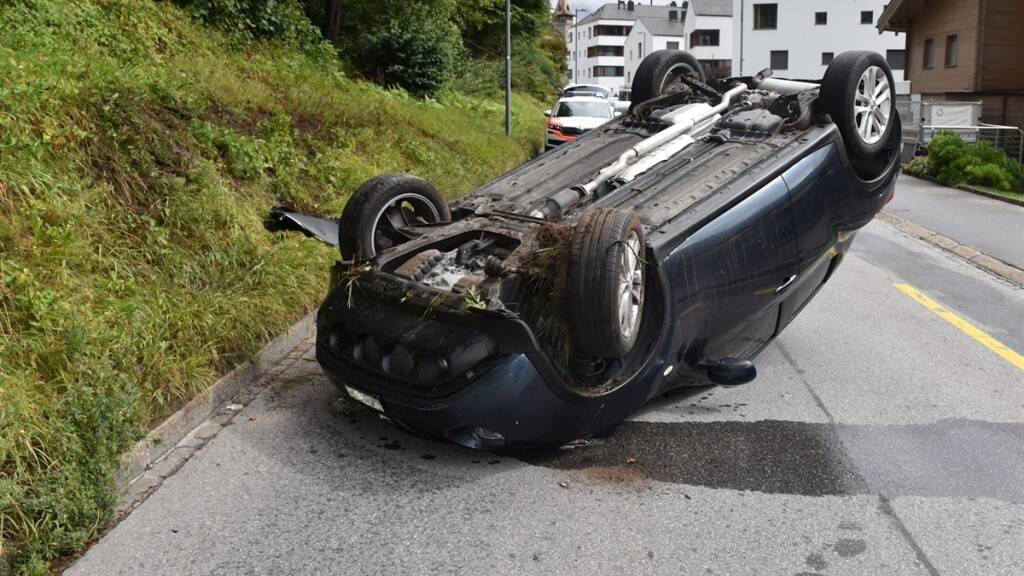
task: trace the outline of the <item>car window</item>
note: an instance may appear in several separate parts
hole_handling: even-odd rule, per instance
[[[566,90],[564,94],[567,96],[594,96],[602,98],[607,98],[609,94],[609,91],[598,87],[577,87]]]
[[[558,105],[553,116],[558,117],[567,117],[578,116],[611,118],[611,110],[607,104],[599,102],[573,102],[561,101]]]

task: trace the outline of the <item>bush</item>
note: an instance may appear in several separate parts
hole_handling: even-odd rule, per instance
[[[549,101],[555,94],[559,83],[561,71],[552,62],[542,47],[532,42],[517,40],[513,42],[512,63],[512,90],[527,93],[541,101]],[[504,89],[504,60],[479,58],[469,61],[450,82],[451,89],[471,95],[489,97],[501,94]]]
[[[928,173],[946,185],[969,184],[987,187],[1002,191],[1024,192],[1024,168],[1017,162],[1008,158],[1002,150],[994,148],[987,142],[966,143],[956,133],[949,131],[939,131],[928,145]]]
[[[240,33],[253,38],[277,38],[307,42],[318,38],[318,33],[304,14],[302,6],[295,0],[174,0],[180,5],[184,6],[194,16],[206,23],[230,32]]]
[[[448,80],[461,47],[457,42],[458,36],[452,32],[446,32],[447,25],[424,18],[418,25],[400,25],[394,20],[388,27],[365,35],[362,40],[351,49],[352,62],[368,79],[387,87],[399,87],[418,96],[432,95]]]
[[[903,166],[903,171],[907,174],[918,177],[931,177],[928,158],[923,156],[919,156],[914,158],[908,163]]]

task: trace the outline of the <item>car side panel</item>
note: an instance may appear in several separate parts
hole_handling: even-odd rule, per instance
[[[785,171],[782,176],[789,188],[797,235],[798,259],[798,277],[783,307],[780,328],[788,324],[816,293],[838,263],[854,231],[865,224],[879,209],[888,195],[889,186],[859,188],[852,185],[837,144],[832,143],[813,152]]]
[[[795,227],[787,189],[781,177],[777,177],[688,238],[668,256],[665,268],[671,276],[673,307],[677,316],[675,331],[681,345],[676,354],[692,365],[727,357],[751,358],[775,335],[783,295],[775,291],[797,271],[797,251]]]

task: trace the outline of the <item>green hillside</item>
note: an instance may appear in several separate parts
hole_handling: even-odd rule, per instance
[[[232,368],[313,306],[324,291],[327,268],[336,253],[314,242],[265,233],[260,218],[276,202],[336,215],[358,183],[382,171],[407,171],[431,179],[453,197],[529,158],[543,138],[541,103],[517,95],[515,137],[504,137],[502,105],[444,90],[433,100],[422,100],[345,77],[334,50],[318,41],[312,26],[287,40],[252,41],[206,28],[170,2],[145,0],[0,0],[0,308],[0,550],[20,573],[45,573],[53,560],[78,551],[108,522],[115,497],[111,481],[119,455],[153,423]]]

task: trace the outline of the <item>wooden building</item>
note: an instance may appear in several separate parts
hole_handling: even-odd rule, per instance
[[[906,32],[906,79],[912,81],[911,90],[922,95],[923,100],[983,101],[982,120],[987,123],[1024,127],[1024,0],[891,0],[876,24],[879,31]]]

